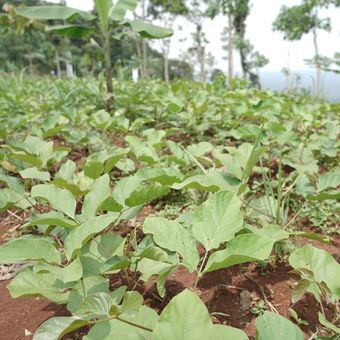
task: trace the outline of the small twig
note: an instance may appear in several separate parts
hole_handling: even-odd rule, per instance
[[[299,210],[293,217],[283,228],[283,229],[287,229],[290,225],[294,223],[298,217],[302,212],[306,206],[307,204],[307,202],[305,202],[301,208]]]
[[[24,221],[24,219],[16,214],[9,210],[7,212],[12,216],[20,220],[20,221]]]

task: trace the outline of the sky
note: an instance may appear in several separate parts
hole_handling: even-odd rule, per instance
[[[301,0],[253,0],[251,12],[247,24],[247,37],[259,52],[265,55],[271,62],[262,70],[267,71],[279,71],[288,65],[288,59],[291,71],[307,70],[304,60],[312,57],[314,53],[312,34],[305,35],[300,41],[294,42],[290,42],[284,41],[281,33],[272,31],[272,23],[277,16],[282,5],[290,6],[301,3]],[[221,69],[227,69],[227,61],[223,59],[226,53],[222,48],[221,37],[221,33],[226,24],[226,18],[219,16],[212,21],[208,19],[205,22],[204,27],[209,44],[207,50],[212,53],[216,59],[217,67]],[[336,52],[340,51],[340,20],[338,20],[340,13],[340,9],[334,9],[324,10],[320,13],[321,17],[330,17],[332,22],[333,31],[330,33],[320,31],[319,36],[320,54],[331,57]],[[173,35],[170,57],[178,57],[191,45],[191,33],[195,28],[183,20],[179,19],[176,23],[174,36]],[[92,8],[93,0],[67,0],[68,6],[88,10]],[[239,62],[236,57],[235,66],[236,71],[240,71],[240,67]],[[183,30],[176,29],[179,24]],[[159,44],[155,43],[153,47],[157,48]],[[51,2],[60,2],[57,0],[51,0]]]

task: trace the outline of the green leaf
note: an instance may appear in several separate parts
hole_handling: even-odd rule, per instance
[[[72,282],[78,281],[83,275],[83,269],[82,264],[79,258],[77,259],[65,267],[56,266],[48,264],[43,262],[39,262],[33,267],[33,271],[35,274],[44,273],[50,273],[60,280],[65,284]]]
[[[94,182],[89,193],[85,197],[82,209],[82,215],[87,219],[91,218],[95,216],[97,211],[100,206],[110,194],[110,184],[109,186],[110,180],[109,175],[105,174]]]
[[[140,185],[142,181],[138,177],[134,176],[130,176],[132,177],[127,177],[120,180],[116,185],[113,191],[112,196],[117,203],[121,206],[123,207],[126,205],[126,201],[131,195]]]
[[[109,22],[110,12],[112,5],[112,0],[94,0],[96,10],[98,13],[103,29],[103,33],[108,31]]]
[[[166,28],[158,26],[156,26],[146,22],[138,20],[134,20],[132,21],[127,21],[126,20],[125,25],[130,27],[133,31],[138,33],[144,38],[156,39],[160,39],[170,37],[173,35],[173,30]]]
[[[300,300],[303,296],[310,285],[311,283],[311,281],[307,279],[303,279],[299,281],[299,282],[294,288],[292,292],[292,303],[294,304]]]
[[[138,1],[139,0],[117,0],[113,8],[111,16],[113,20],[118,21],[119,21],[123,20],[125,16],[127,11],[129,11],[133,12],[136,8]]]
[[[50,32],[54,32],[60,35],[69,37],[77,39],[82,39],[87,37],[96,31],[92,28],[78,25],[74,25],[68,24],[70,25],[58,25],[48,26],[46,27],[46,31]]]
[[[144,223],[143,229],[144,233],[152,234],[156,244],[171,251],[175,251],[181,255],[183,259],[183,264],[192,272],[196,270],[199,262],[199,256],[195,241],[189,231],[182,226],[178,222],[156,217],[157,218],[147,218]]]
[[[50,176],[49,172],[43,171],[39,171],[37,168],[33,167],[34,168],[29,168],[19,172],[22,178],[27,179],[35,179],[41,181],[50,181]]]
[[[329,189],[338,188],[340,185],[340,172],[327,172],[329,173],[325,173],[319,176],[317,182],[317,188],[319,192]]]
[[[149,185],[143,186],[135,191],[131,193],[130,197],[125,200],[126,204],[130,207],[132,207],[139,206],[152,201],[166,195],[171,191],[168,187],[159,185],[157,184],[153,184],[155,185]]]
[[[87,297],[77,310],[76,313],[77,315],[92,319],[95,318],[109,318],[110,310],[112,306],[112,300],[110,294],[102,292],[97,292],[99,293],[94,293]]]
[[[79,258],[76,258],[74,261],[67,266],[63,268],[62,272],[63,274],[63,282],[66,283],[77,281],[82,277],[83,273],[82,263],[81,262]]]
[[[69,20],[74,19],[79,16],[86,20],[92,20],[96,17],[90,14],[91,13],[86,12],[76,9],[64,6],[32,6],[30,7],[19,7],[15,9],[16,13],[21,16],[31,19],[40,20]]]
[[[119,339],[138,340],[142,340],[151,339],[152,333],[136,327],[122,321],[118,320],[112,320],[108,321],[99,323],[92,327],[88,335],[83,338],[85,340],[106,340]],[[158,314],[153,310],[145,306],[142,306],[139,312],[133,315],[120,315],[120,319],[151,329],[153,329],[158,320]]]
[[[82,327],[88,324],[88,321],[81,320],[80,318],[73,316],[71,317],[53,317],[49,319],[39,326],[33,337],[33,340],[60,339],[65,335]]]
[[[204,273],[213,271],[224,268],[227,268],[237,264],[254,261],[264,261],[269,257],[273,247],[274,241],[262,236],[253,234],[243,234],[236,237],[229,242],[227,248],[223,250],[214,252],[210,256],[203,272]]]
[[[123,302],[121,308],[121,313],[123,314],[127,314],[129,315],[138,313],[143,303],[143,296],[139,293],[137,291],[134,291],[130,292],[126,292],[124,295]]]
[[[195,189],[203,191],[216,192],[223,190],[228,190],[233,192],[237,192],[240,185],[240,181],[221,172],[221,171],[216,170],[204,175],[198,175],[192,176],[186,179],[181,183],[176,183],[171,187],[177,190],[188,189]]]
[[[113,258],[120,259],[124,254],[125,239],[117,235],[109,233],[111,234],[98,235],[95,239],[84,246],[81,252],[81,261],[83,265],[84,271],[84,275],[89,276],[103,274],[107,269],[108,264],[107,261]]]
[[[82,304],[93,294],[102,293],[109,293],[109,281],[108,279],[98,275],[99,276],[93,276],[84,278],[75,285],[70,293],[67,305],[67,309],[72,313],[78,315],[78,308],[82,308]]]
[[[103,215],[96,217],[84,222],[78,227],[72,230],[68,235],[65,240],[64,246],[65,248],[65,252],[68,258],[69,259],[73,258],[75,252],[83,247],[89,239],[95,235],[101,232],[107,228],[110,224],[116,221],[119,217],[119,213],[108,213],[110,214]]]
[[[213,325],[206,307],[196,294],[188,290],[185,290],[170,301],[161,314],[155,328],[152,339],[155,340],[167,340],[171,339],[182,340],[212,340],[221,339],[246,340],[248,336],[240,330],[237,330],[231,327],[218,325],[219,326]]]
[[[32,188],[31,193],[32,197],[37,198],[42,198],[47,200],[51,205],[55,209],[59,211],[72,218],[75,218],[76,201],[74,197],[71,192],[65,189],[61,189],[52,184],[43,184],[41,185],[37,185]]]
[[[29,236],[23,236],[17,239],[13,239],[4,245],[0,246],[0,263],[5,264],[12,263],[29,261],[34,260],[43,260],[47,262],[60,264],[61,260],[60,255],[54,244],[51,240],[45,239],[41,237]]]
[[[64,304],[68,302],[69,293],[62,288],[57,287],[57,280],[55,276],[49,273],[34,274],[31,268],[26,268],[18,273],[8,286],[11,296],[14,298],[29,296],[43,296],[52,301],[58,304]]]
[[[181,172],[175,168],[152,168],[150,169],[142,169],[138,171],[136,175],[143,180],[160,183],[160,184],[164,185],[168,185],[170,186],[177,182],[181,182],[183,176]]]
[[[339,279],[340,275],[340,265],[328,252],[314,247],[310,245],[303,246],[303,248],[297,249],[290,255],[289,260],[290,265],[295,269],[305,268],[312,272],[314,276],[315,281],[319,283],[325,282],[330,290],[332,294],[335,299],[340,299],[340,283]],[[311,284],[311,289],[313,286]]]
[[[72,220],[65,218],[61,213],[54,211],[50,211],[50,212],[43,214],[36,215],[34,214],[30,216],[29,220],[25,225],[24,223],[23,228],[27,227],[40,225],[57,226],[68,228],[74,228],[80,225],[78,224]]]
[[[9,189],[0,189],[0,212],[6,211],[14,206],[16,206],[22,209],[25,209],[31,206],[30,202],[25,199],[23,195],[20,194]]]
[[[8,188],[17,193],[22,194],[25,192],[24,186],[22,182],[22,181],[15,177],[5,175],[0,172],[0,182],[7,184]]]
[[[212,196],[198,208],[195,214],[192,231],[196,239],[208,250],[216,249],[222,244],[232,239],[238,231],[240,231],[243,225],[243,217],[240,210],[241,202],[233,193],[226,191],[220,192]]]
[[[256,320],[256,327],[257,331],[256,336],[256,340],[280,340],[284,339],[295,340],[304,340],[304,336],[301,330],[294,324],[285,318],[275,313],[270,312],[266,312]]]
[[[319,312],[318,315],[319,320],[320,324],[321,324],[328,329],[331,330],[337,334],[340,335],[340,328],[339,328],[335,325],[327,320],[323,314]]]

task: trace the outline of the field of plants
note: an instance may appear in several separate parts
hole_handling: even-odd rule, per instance
[[[80,79],[68,80],[4,76],[0,84],[0,339],[57,339],[210,340],[235,340],[252,339],[265,340],[340,339],[340,239],[339,218],[340,180],[339,157],[340,104],[330,104],[295,95],[281,95],[255,89],[248,89],[237,83],[232,91],[226,89],[223,79],[217,79],[212,85],[179,81],[168,85],[162,82],[114,82],[113,110],[106,112],[107,98],[104,79]]]

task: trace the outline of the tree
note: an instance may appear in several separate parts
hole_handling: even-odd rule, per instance
[[[16,10],[17,14],[25,17],[37,20],[55,20],[69,23],[58,24],[47,28],[50,31],[56,32],[63,35],[75,38],[87,38],[93,36],[98,27],[100,40],[93,43],[103,53],[106,75],[107,91],[109,95],[107,102],[107,109],[111,111],[113,99],[113,81],[112,83],[113,72],[110,47],[112,38],[120,40],[124,34],[128,34],[132,32],[137,33],[146,38],[164,38],[172,35],[172,31],[168,29],[160,27],[138,20],[125,20],[126,11],[134,11],[137,5],[138,0],[118,0],[114,3],[110,0],[94,0],[96,15],[65,6],[45,6],[23,7]],[[80,18],[82,20],[77,22]]]
[[[148,15],[152,17],[153,20],[160,20],[164,26],[168,27],[173,28],[173,27],[178,16],[187,14],[188,10],[185,4],[184,0],[149,0]],[[161,50],[163,55],[164,65],[164,80],[168,83],[170,79],[169,70],[169,58],[171,46],[171,38],[161,40]]]
[[[195,45],[190,49],[195,52],[197,56],[197,60],[200,68],[199,76],[199,80],[204,83],[206,80],[206,71],[205,67],[206,61],[206,49],[205,45],[208,41],[204,32],[203,27],[204,22],[206,17],[206,8],[202,2],[197,0],[191,0],[188,6],[188,12],[187,17],[190,22],[194,24],[196,32],[192,33],[192,38]]]
[[[249,50],[249,45],[245,38],[246,30],[246,20],[250,13],[250,0],[206,0],[209,4],[208,14],[213,19],[216,15],[221,14],[228,17],[227,34],[227,38],[228,46],[227,44],[228,58],[228,82],[230,87],[233,75],[233,51],[234,47],[238,51],[240,55],[242,71],[245,79],[252,78],[250,65],[248,60]]]
[[[292,41],[300,40],[304,34],[312,33],[314,49],[314,56],[312,60],[312,63],[316,69],[316,81],[315,92],[317,97],[320,97],[321,93],[321,80],[322,60],[323,58],[320,54],[318,40],[318,30],[325,30],[329,32],[331,28],[330,18],[320,18],[319,13],[320,9],[325,8],[331,5],[340,6],[340,0],[304,0],[301,4],[290,7],[284,6],[282,7],[278,16],[273,24],[273,30],[283,32],[285,40]]]

